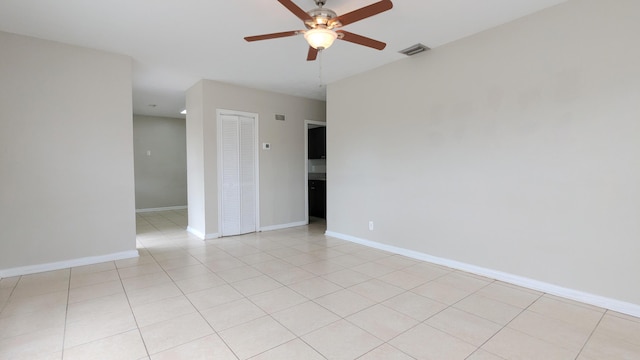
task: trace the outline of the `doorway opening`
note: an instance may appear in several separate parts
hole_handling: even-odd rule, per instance
[[[326,222],[326,177],[326,123],[316,121],[306,120],[304,128],[305,152],[305,215],[308,223],[319,222]]]

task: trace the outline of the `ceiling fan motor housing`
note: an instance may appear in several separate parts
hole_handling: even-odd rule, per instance
[[[337,14],[332,10],[325,8],[320,7],[307,12],[313,19],[305,22],[305,26],[309,29],[322,28],[331,29],[336,28],[341,26],[341,24],[337,18]]]

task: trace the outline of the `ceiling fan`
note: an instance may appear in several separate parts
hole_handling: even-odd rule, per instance
[[[323,7],[327,0],[314,0],[316,4],[317,8],[306,12],[295,4],[292,0],[277,0],[291,12],[303,21],[307,30],[288,31],[247,37],[243,38],[248,42],[278,38],[298,35],[302,33],[309,44],[309,49],[307,57],[307,61],[314,61],[317,57],[318,51],[325,49],[331,46],[336,39],[342,40],[380,50],[385,49],[386,43],[342,30],[333,30],[341,27],[364,19],[378,14],[391,9],[394,6],[390,0],[383,0],[339,16],[334,11]]]

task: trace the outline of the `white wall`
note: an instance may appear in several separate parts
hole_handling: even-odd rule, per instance
[[[637,39],[640,32],[640,1],[575,0],[431,51],[328,86],[328,231],[386,244],[634,304],[640,305],[640,287],[636,286],[640,267],[640,50]],[[368,231],[368,220],[374,221],[375,231]]]
[[[187,175],[186,152],[186,123],[185,119],[134,115],[133,120],[134,157],[135,173],[135,193],[136,209],[151,209],[187,205]],[[149,150],[150,155],[146,155]]]
[[[131,79],[132,63],[128,57],[0,32],[0,207],[0,276],[14,274],[16,269],[31,266],[97,256],[122,256],[135,254],[135,232]]]
[[[305,222],[305,195],[304,120],[325,121],[325,102],[242,87],[209,80],[202,80],[187,92],[187,133],[189,192],[189,226],[202,234],[218,234],[217,152],[216,109],[234,110],[259,114],[259,143],[269,142],[272,149],[259,151],[260,217],[261,228]],[[284,114],[286,121],[278,121],[274,119],[275,114]],[[192,195],[204,200],[204,206],[201,202],[192,203]]]

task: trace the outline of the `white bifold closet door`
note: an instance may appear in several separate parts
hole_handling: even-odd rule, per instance
[[[256,118],[234,115],[220,114],[219,118],[221,135],[222,165],[220,169],[222,170],[221,227],[221,236],[228,236],[256,232]]]

